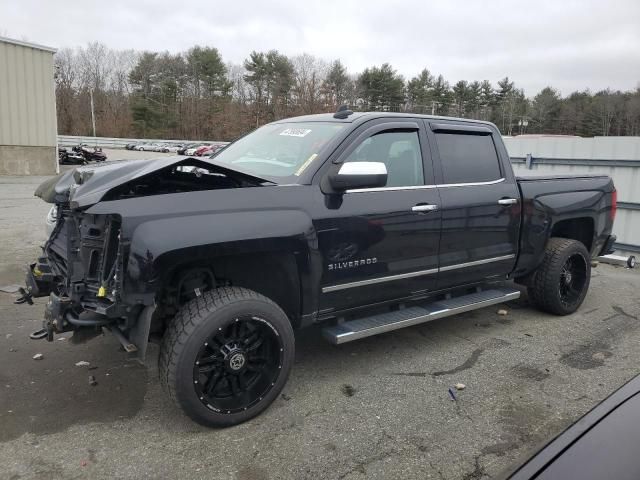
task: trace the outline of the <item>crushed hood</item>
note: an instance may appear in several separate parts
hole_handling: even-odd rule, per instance
[[[140,160],[122,160],[78,167],[67,171],[42,183],[35,191],[34,195],[49,203],[60,203],[69,202],[76,208],[86,207],[98,202],[113,189],[127,183],[154,173],[169,167],[185,165],[199,167],[241,180],[241,181],[257,185],[268,181],[207,160],[172,156],[163,158]]]

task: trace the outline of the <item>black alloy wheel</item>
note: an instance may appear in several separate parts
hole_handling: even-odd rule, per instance
[[[562,268],[560,275],[558,289],[560,301],[566,306],[572,306],[580,297],[585,286],[587,268],[585,258],[581,255],[576,253],[568,258]]]
[[[205,292],[184,304],[165,331],[159,358],[159,376],[162,385],[178,407],[196,422],[209,427],[226,427],[244,422],[264,411],[278,396],[286,384],[295,356],[295,340],[290,319],[276,303],[253,290],[237,287],[219,287]]]
[[[540,310],[557,315],[567,315],[573,313],[581,305],[585,298],[589,288],[591,272],[591,257],[586,247],[582,242],[572,239],[553,237],[548,240],[542,261],[533,275],[527,289],[530,301]]]
[[[196,357],[193,373],[194,385],[197,395],[206,407],[214,411],[228,414],[244,411],[261,401],[275,384],[282,368],[283,345],[280,337],[264,319],[256,316],[243,316],[236,319],[225,327],[220,327],[202,346]]]

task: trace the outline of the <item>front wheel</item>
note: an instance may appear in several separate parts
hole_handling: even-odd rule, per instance
[[[294,338],[292,326],[286,314],[273,302],[260,294],[244,288],[225,287],[210,291],[184,305],[165,332],[159,360],[160,381],[177,404],[190,418],[203,425],[213,427],[225,427],[243,422],[261,413],[275,400],[287,381],[294,357]]]
[[[591,259],[586,247],[579,241],[563,238],[550,238],[545,249],[543,261],[534,274],[528,289],[529,298],[536,307],[546,312],[558,315],[567,315],[575,312],[582,303],[589,288],[591,272]]]

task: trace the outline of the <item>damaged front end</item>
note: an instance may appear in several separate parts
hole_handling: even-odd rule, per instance
[[[43,247],[43,254],[29,269],[26,280],[28,293],[34,297],[50,296],[46,307],[42,335],[52,341],[54,333],[62,333],[82,327],[92,327],[109,326],[113,328],[127,328],[126,322],[132,313],[132,308],[123,304],[119,299],[122,288],[123,264],[127,245],[121,238],[121,219],[115,215],[92,215],[79,211],[72,211],[67,204],[58,204],[56,224],[50,237]]]
[[[42,255],[29,267],[22,301],[31,303],[31,298],[49,296],[42,330],[31,337],[53,339],[54,334],[91,327],[95,330],[105,327],[111,330],[129,352],[138,350],[140,356],[144,357],[157,291],[152,272],[140,279],[140,261],[151,263],[152,258],[130,259],[131,243],[135,231],[148,219],[162,217],[163,212],[148,212],[149,203],[136,200],[142,197],[163,196],[210,190],[263,186],[272,182],[205,161],[171,157],[156,160],[124,162],[108,162],[98,167],[90,166],[76,168],[43,183],[34,193],[45,201],[56,205],[55,227],[43,247]],[[174,202],[185,197],[164,197]]]

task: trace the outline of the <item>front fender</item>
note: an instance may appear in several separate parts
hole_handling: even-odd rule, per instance
[[[300,263],[301,282],[310,282],[308,272],[322,270],[306,265],[315,256],[310,253],[317,250],[317,240],[311,219],[305,212],[297,210],[272,210],[205,214],[149,220],[138,225],[131,235],[124,290],[129,302],[149,304],[160,286],[162,275],[176,265],[191,262],[205,262],[216,257],[266,252],[286,252],[295,254]]]

